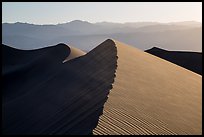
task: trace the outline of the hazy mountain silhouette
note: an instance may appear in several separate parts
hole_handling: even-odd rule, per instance
[[[202,24],[198,22],[194,21],[185,21],[181,22],[171,22],[167,24],[178,25],[182,25],[192,27],[202,27]]]
[[[54,25],[38,25],[16,22],[18,23],[2,23],[2,40],[3,44],[10,45],[16,48],[21,49],[35,49],[50,45],[54,45],[61,42],[65,43],[84,50],[89,51],[101,42],[108,38],[113,38],[118,40],[123,41],[138,48],[143,50],[148,49],[156,45],[165,49],[172,50],[182,50],[195,51],[202,52],[202,23],[190,21],[184,22],[161,23],[155,22],[116,23],[106,22],[90,23],[86,21],[76,20],[70,22]]]

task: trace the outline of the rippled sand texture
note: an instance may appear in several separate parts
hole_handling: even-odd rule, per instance
[[[94,130],[94,134],[138,134],[136,135],[145,134],[202,134],[202,105],[201,107],[202,99],[202,77],[199,75],[181,67],[164,60],[157,57],[136,49],[118,41],[114,41],[117,51],[118,58],[117,63],[116,77],[111,92],[110,92],[108,101],[105,103],[103,115],[100,118],[99,123]]]

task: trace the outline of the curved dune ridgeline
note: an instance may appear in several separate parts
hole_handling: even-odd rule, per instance
[[[27,51],[14,49],[2,44],[3,55],[3,134],[53,134],[57,135],[70,134],[107,134],[111,135],[120,134],[124,135],[129,134],[143,135],[144,134],[202,134],[202,76],[170,62],[115,40],[108,39],[86,54],[78,49],[73,48],[63,44],[41,49]]]
[[[118,57],[116,75],[115,81],[112,89],[109,95],[109,98],[105,104],[103,114],[100,118],[99,123],[94,130],[94,134],[135,134],[139,135],[144,134],[202,134],[202,93],[201,95],[202,87],[202,76],[169,62],[152,55],[144,52],[120,42],[114,41],[117,48],[117,53]]]
[[[107,96],[114,80],[115,74],[117,56],[115,47],[111,41],[106,41],[85,55],[75,51],[72,57],[77,56],[77,58],[62,63],[67,56],[72,53],[69,47],[61,44],[53,47],[40,49],[31,51],[23,51],[14,49],[4,45],[2,46],[3,50],[3,120],[3,134],[92,134],[92,130],[96,127],[99,117],[102,113],[104,103],[107,99]],[[79,53],[84,56],[79,57]]]

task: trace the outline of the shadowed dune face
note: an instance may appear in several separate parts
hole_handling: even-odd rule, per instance
[[[115,75],[115,71],[117,66],[117,53],[115,45],[111,40],[107,40],[85,55],[69,60],[63,63],[62,62],[70,53],[70,48],[64,45],[48,48],[30,51],[22,51],[10,48],[4,45],[3,46],[3,107],[3,134],[64,134],[92,134],[92,130],[96,127],[99,117],[103,111],[103,107],[113,83]]]
[[[61,65],[63,60],[70,54],[70,49],[67,45],[63,44],[58,44],[58,45],[46,48],[44,48],[36,50],[27,50],[29,51],[15,49],[7,46],[6,45],[2,45],[2,64],[3,86],[3,94],[5,94],[4,98],[11,98],[16,97],[16,94],[19,94],[24,91],[26,92],[26,90],[22,90],[19,88],[23,88],[27,83],[24,84],[25,81],[29,82],[29,79],[33,79],[30,86],[32,86],[32,82],[37,83],[41,78],[41,80],[45,79],[50,75],[57,69],[58,65]],[[34,76],[39,76],[36,78],[31,78]],[[48,70],[49,67],[49,72]],[[11,94],[9,93],[12,92]]]
[[[109,94],[109,98],[105,104],[103,114],[99,119],[99,123],[94,130],[93,134],[123,134],[121,135],[130,134],[134,134],[138,135],[147,134],[202,134],[202,77],[197,74],[179,66],[145,52],[144,52],[120,42],[114,41],[115,45],[116,45],[118,58],[117,63],[116,77],[114,81],[113,88]]]

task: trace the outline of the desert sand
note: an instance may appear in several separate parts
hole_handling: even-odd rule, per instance
[[[202,76],[170,62],[115,40],[108,39],[92,50],[87,53],[63,44],[36,50],[18,50],[2,44],[3,54],[3,65],[2,69],[3,81],[3,89],[2,130],[3,134],[16,134],[20,135],[43,134],[65,135],[106,134],[112,135],[119,134],[134,134],[138,135],[149,134],[202,134]]]
[[[103,114],[100,118],[99,123],[94,130],[94,134],[167,134],[202,134],[202,82],[202,77],[199,75],[186,69],[157,57],[127,45],[114,40],[109,40],[112,44],[112,46],[116,46],[118,59],[117,64],[116,76],[110,93],[109,98],[105,104]]]

